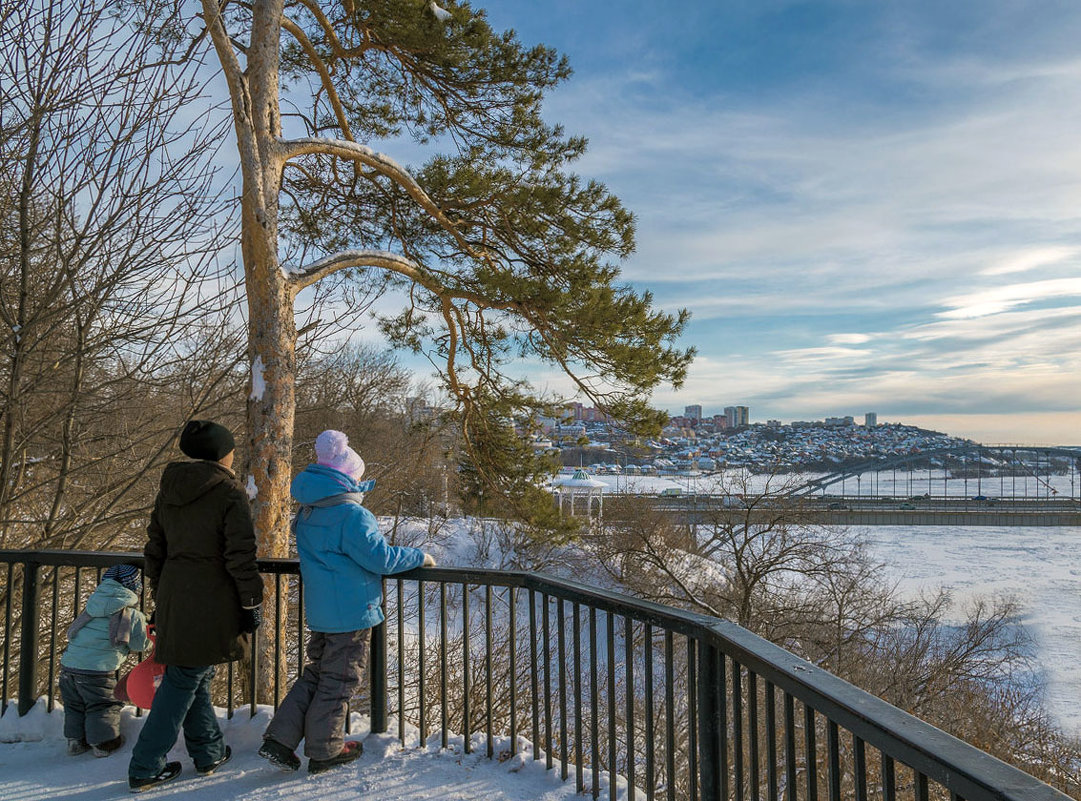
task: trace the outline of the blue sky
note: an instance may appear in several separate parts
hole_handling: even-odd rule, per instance
[[[708,414],[734,404],[749,405],[752,420],[817,418],[877,411],[880,420],[914,423],[990,442],[1081,443],[1081,47],[1081,4],[1040,0],[951,2],[864,0],[860,2],[660,2],[573,0],[481,2],[495,28],[513,27],[526,44],[544,42],[569,56],[576,75],[548,97],[546,114],[591,142],[578,171],[604,181],[638,217],[638,252],[622,266],[626,280],[653,293],[660,307],[692,310],[686,341],[700,351],[682,391],[660,390],[654,402],[672,412],[700,402]]]

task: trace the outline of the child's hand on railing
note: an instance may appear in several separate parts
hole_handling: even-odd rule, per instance
[[[422,566],[425,567],[435,567],[436,563],[434,557],[428,553],[424,553],[424,560]]]

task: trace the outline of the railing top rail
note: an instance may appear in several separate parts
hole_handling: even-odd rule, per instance
[[[18,563],[29,562],[47,566],[108,567],[114,564],[123,563],[143,567],[144,557],[141,552],[58,550],[34,550],[0,549],[0,563],[14,562]],[[264,557],[256,560],[260,572],[270,573],[295,574],[300,571],[296,558],[274,558]]]
[[[1068,797],[1041,781],[960,740],[729,621],[677,609],[576,582],[537,573],[453,567],[419,568],[392,576],[396,579],[522,588],[669,629],[710,645],[876,748],[934,780],[968,801],[1066,801]],[[45,565],[107,566],[121,561],[141,565],[142,554],[121,552],[50,551],[0,550],[0,562],[30,562]],[[271,573],[298,573],[297,559],[259,559],[260,570]]]

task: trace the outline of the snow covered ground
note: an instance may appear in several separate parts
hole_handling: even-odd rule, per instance
[[[1048,682],[1047,707],[1066,733],[1081,734],[1081,528],[1049,527],[970,527],[888,526],[862,529],[875,554],[904,595],[948,586],[960,604],[976,596],[1015,597],[1022,606],[1021,624],[1033,635],[1040,666]],[[171,757],[185,764],[180,780],[154,792],[154,797],[209,799],[235,798],[244,801],[330,801],[369,797],[387,801],[433,799],[492,801],[554,801],[574,798],[574,782],[561,782],[558,770],[544,771],[544,760],[532,761],[531,746],[523,742],[521,755],[509,758],[509,740],[498,741],[496,751],[508,759],[487,761],[482,740],[477,740],[474,754],[464,755],[461,737],[453,739],[450,751],[440,751],[438,737],[423,749],[415,740],[403,751],[394,736],[366,735],[366,720],[355,716],[354,736],[365,741],[365,756],[355,764],[318,777],[276,772],[254,754],[270,714],[265,708],[251,721],[243,711],[221,724],[234,751],[233,761],[217,775],[198,777],[180,744]],[[20,719],[12,708],[0,720],[0,801],[38,801],[45,798],[96,801],[131,797],[126,784],[126,765],[143,719],[126,714],[122,727],[128,742],[118,755],[105,759],[65,756],[60,708],[49,715],[42,704]],[[432,546],[441,564],[498,565],[504,556],[484,548],[460,521],[449,521],[438,545]],[[419,531],[403,532],[406,539],[425,536]]]
[[[283,774],[255,755],[269,718],[269,709],[261,709],[253,719],[243,710],[228,721],[222,711],[219,717],[225,737],[234,752],[231,761],[212,776],[198,776],[181,743],[168,756],[184,765],[180,778],[138,797],[190,799],[194,801],[351,801],[362,798],[383,801],[420,801],[425,798],[452,801],[563,801],[575,797],[573,771],[568,782],[561,781],[558,766],[546,772],[544,759],[533,761],[531,746],[522,740],[524,751],[511,758],[508,738],[497,740],[495,751],[500,758],[488,760],[483,735],[475,735],[472,754],[464,754],[462,737],[452,738],[449,750],[441,751],[438,734],[422,749],[415,740],[404,750],[394,735],[369,735],[366,719],[353,715],[354,739],[363,739],[365,752],[357,762],[313,778],[304,771]],[[128,789],[126,775],[132,745],[145,718],[136,718],[126,709],[121,728],[127,742],[118,753],[100,760],[88,753],[73,758],[66,755],[62,729],[63,715],[59,707],[49,715],[43,700],[22,719],[11,708],[0,720],[0,798],[4,801],[43,801],[50,798],[71,801],[111,801],[136,797]],[[618,797],[625,798],[625,788],[619,787]]]

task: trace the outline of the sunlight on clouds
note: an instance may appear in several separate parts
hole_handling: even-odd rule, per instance
[[[1052,246],[1036,248],[1020,251],[1002,259],[979,273],[985,276],[992,276],[1018,272],[1024,272],[1060,263],[1071,259],[1081,254],[1081,249],[1064,246]]]
[[[865,344],[872,340],[872,336],[867,334],[857,333],[839,333],[830,335],[826,338],[832,345],[856,345]]]
[[[948,298],[943,301],[944,305],[952,307],[951,311],[938,312],[937,316],[945,318],[968,318],[985,316],[999,313],[1020,305],[1053,298],[1064,297],[1081,296],[1081,278],[1066,278],[1040,281],[991,288],[965,295]]]

